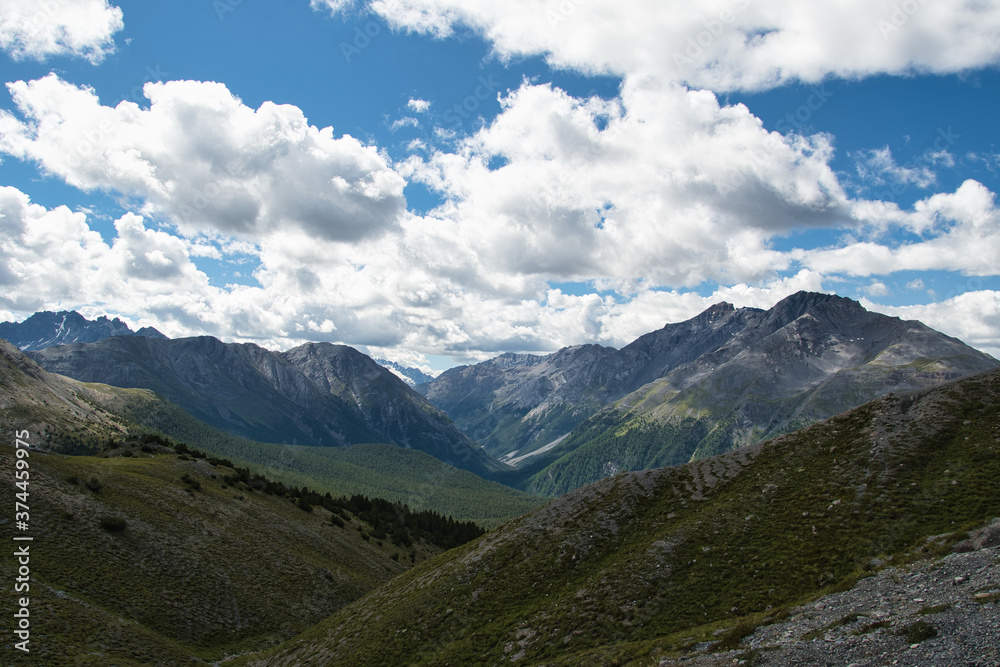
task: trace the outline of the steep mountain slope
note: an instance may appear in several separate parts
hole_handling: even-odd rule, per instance
[[[356,408],[366,422],[379,432],[379,442],[388,442],[404,448],[418,449],[459,467],[479,472],[485,472],[498,467],[457,429],[450,418],[377,362],[350,347],[321,343],[308,343],[282,354],[289,364],[317,386]]]
[[[591,346],[565,349],[547,357],[505,356],[476,366],[453,369],[420,389],[493,454],[518,466],[520,486],[555,495],[616,472],[677,464],[758,441],[822,419],[890,392],[921,388],[994,367],[1000,362],[924,325],[865,311],[856,301],[836,296],[803,292],[788,297],[767,311],[718,304],[693,319],[647,334],[621,350]]]
[[[120,387],[149,389],[213,426],[250,439],[267,442],[325,446],[343,446],[364,443],[387,443],[424,450],[446,462],[483,475],[499,467],[454,426],[446,416],[391,373],[360,352],[343,346],[309,344],[284,353],[272,352],[252,344],[226,344],[210,336],[162,341],[146,338],[113,337],[93,343],[61,346],[30,353],[42,368],[86,382],[98,382]]]
[[[513,456],[526,450],[531,451],[568,432],[572,427],[610,401],[613,395],[607,386],[608,379],[614,376],[616,351],[596,344],[566,348],[546,357],[531,355],[506,354],[476,365],[449,369],[434,381],[417,387],[432,403],[445,411],[459,427],[494,456]]]
[[[413,569],[276,650],[236,663],[260,666],[312,664],[386,665],[504,664],[557,665],[655,663],[668,654],[692,649],[699,641],[726,640],[719,648],[735,645],[757,625],[781,619],[783,608],[835,589],[844,591],[889,557],[945,550],[964,538],[965,532],[1000,513],[1000,371],[995,370],[914,394],[893,394],[786,436],[683,466],[623,474],[586,486],[469,544]]]
[[[93,342],[114,336],[140,336],[161,339],[167,338],[153,327],[144,327],[134,332],[123,322],[117,318],[111,320],[103,316],[94,321],[88,320],[75,311],[62,311],[58,312],[42,311],[34,314],[22,322],[0,322],[0,337],[23,350],[38,350],[63,344]]]
[[[103,408],[94,401],[90,390],[75,381],[46,372],[7,341],[0,339],[0,427],[6,433],[27,430],[30,434],[32,443],[50,450],[66,453],[92,453],[110,440],[122,438],[127,431],[128,423],[116,414]]]

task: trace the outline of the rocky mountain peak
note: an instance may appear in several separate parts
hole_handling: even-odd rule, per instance
[[[568,347],[545,357],[509,355],[443,375],[425,387],[424,394],[495,456],[517,458],[520,468],[535,470],[531,489],[559,493],[618,470],[677,463],[740,447],[829,416],[886,393],[921,388],[997,366],[996,360],[921,324],[870,312],[855,300],[834,295],[802,291],[787,297],[767,311],[719,302],[694,317],[645,334],[620,350],[595,346]]]
[[[0,338],[6,339],[21,350],[34,351],[54,346],[82,342],[94,342],[114,336],[137,336],[158,339],[167,339],[164,335],[153,327],[145,327],[133,332],[127,324],[118,318],[110,319],[105,316],[101,316],[94,320],[89,320],[76,311],[41,311],[33,314],[22,322],[8,322],[0,323]]]
[[[735,311],[735,307],[732,303],[726,302],[720,302],[711,306],[700,314],[697,318],[709,321],[715,321]],[[670,326],[669,324],[665,326]]]
[[[859,302],[849,298],[831,294],[804,291],[800,291],[783,299],[767,312],[775,318],[791,322],[815,308],[827,308],[834,307],[850,311],[867,312]]]

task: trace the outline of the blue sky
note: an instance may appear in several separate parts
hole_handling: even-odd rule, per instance
[[[308,340],[342,342],[387,359],[435,370],[509,351],[546,352],[585,341],[620,346],[649,330],[693,316],[716,301],[766,308],[799,288],[837,292],[879,311],[923,321],[995,355],[1000,353],[1000,131],[994,119],[1000,98],[1000,6],[994,3],[835,1],[816,6],[784,0],[710,0],[697,3],[517,0],[502,4],[430,0],[322,0],[0,1],[0,194],[0,319],[18,320],[41,308],[113,315],[178,336],[204,333],[283,349]]]

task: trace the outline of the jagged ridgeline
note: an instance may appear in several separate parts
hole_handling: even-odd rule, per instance
[[[113,336],[140,336],[161,339],[167,338],[153,327],[144,327],[135,332],[118,318],[111,320],[103,316],[91,321],[74,311],[62,311],[58,312],[42,311],[34,314],[22,322],[0,322],[0,337],[23,350],[40,350],[48,347],[65,344],[94,342]]]
[[[774,440],[678,467],[621,474],[585,487],[404,574],[276,650],[235,662],[239,665],[457,665],[514,663],[531,665],[654,664],[701,641],[719,639],[713,632],[777,620],[786,606],[849,587],[884,562],[946,552],[972,529],[1000,513],[1000,372],[992,371],[918,393],[891,395]]]

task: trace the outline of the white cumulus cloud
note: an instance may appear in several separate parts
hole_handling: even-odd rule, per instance
[[[770,237],[798,227],[854,224],[848,200],[828,163],[833,151],[826,137],[786,137],[767,131],[744,105],[723,106],[711,92],[629,80],[618,100],[577,99],[550,85],[525,84],[504,99],[502,113],[490,124],[464,141],[456,152],[436,152],[425,158],[415,156],[399,168],[406,176],[442,193],[448,202],[434,213],[455,227],[452,236],[480,258],[489,273],[577,280],[604,279],[627,281],[641,276],[655,284],[694,285],[709,280],[731,283],[771,278],[788,266],[788,259],[768,248]],[[503,166],[491,170],[489,165],[498,157]]]
[[[937,330],[958,338],[966,343],[1000,359],[1000,291],[973,289],[967,292],[951,296],[935,303],[897,307],[880,305],[863,300],[863,305],[874,310],[906,319],[916,319]]]
[[[415,98],[408,99],[407,108],[416,113],[423,113],[429,110],[431,102],[426,100]]]
[[[332,129],[312,127],[298,107],[265,102],[258,110],[247,107],[222,84],[190,81],[145,84],[144,91],[150,102],[148,110],[126,100],[113,108],[101,105],[93,90],[68,83],[53,74],[37,80],[7,84],[22,118],[0,110],[0,151],[38,163],[43,169],[84,190],[104,188],[142,199],[144,213],[166,215],[187,233],[220,233],[250,239],[290,227],[305,230],[320,238],[353,240],[379,234],[395,227],[404,208],[403,182],[375,147],[365,145],[349,135],[335,137]]]
[[[0,47],[16,60],[44,60],[52,56],[72,56],[84,58],[96,64],[114,50],[113,35],[124,28],[122,10],[105,0],[0,0]]]
[[[1000,4],[959,0],[828,0],[820,3],[795,0],[637,0],[625,3],[614,0],[511,0],[502,3],[460,0],[373,0],[369,5],[393,27],[445,38],[461,25],[473,28],[491,42],[500,57],[542,55],[554,66],[582,71],[618,74],[647,74],[717,91],[767,88],[793,81],[819,82],[829,75],[854,79],[879,73],[954,72],[1000,62]]]

